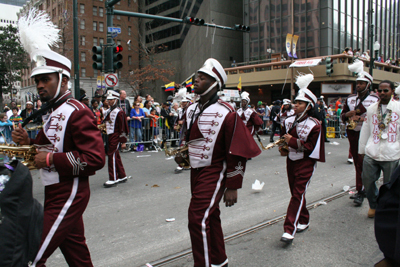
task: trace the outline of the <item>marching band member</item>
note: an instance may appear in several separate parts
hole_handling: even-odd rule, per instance
[[[178,117],[176,121],[174,126],[174,130],[180,133],[182,127],[184,122],[184,115],[187,109],[191,103],[191,99],[192,100],[190,95],[185,95],[187,96],[183,97],[180,103],[181,107],[182,108],[178,109]],[[183,172],[182,171],[183,169],[184,168],[178,165],[174,172],[177,173]],[[179,139],[181,139],[181,134],[179,134]],[[184,144],[179,144],[179,146],[183,145]]]
[[[36,67],[32,71],[31,76],[35,80],[37,91],[42,102],[47,102],[47,106],[39,110],[27,118],[24,124],[37,116],[43,115],[44,126],[35,139],[30,139],[27,132],[20,126],[12,132],[13,141],[22,145],[40,145],[34,161],[35,167],[40,170],[40,176],[45,188],[43,232],[42,233],[41,245],[34,261],[30,266],[44,266],[48,257],[59,247],[69,266],[93,266],[85,238],[83,221],[82,216],[90,199],[90,191],[88,178],[105,165],[105,154],[104,149],[101,145],[102,139],[93,119],[93,114],[89,108],[72,97],[71,93],[68,89],[68,82],[70,78],[71,61],[59,54],[50,50],[49,45],[56,43],[59,37],[59,30],[51,22],[46,14],[32,9],[27,16],[21,17],[18,23],[20,39],[25,49],[36,63]]]
[[[200,100],[187,108],[184,125],[184,138],[189,149],[188,153],[191,167],[191,200],[189,208],[189,230],[191,238],[194,263],[194,267],[228,266],[228,261],[225,251],[223,232],[221,226],[219,203],[223,197],[226,206],[231,208],[237,201],[237,189],[241,188],[246,165],[246,159],[259,155],[261,151],[237,114],[229,104],[220,100],[217,94],[218,90],[222,89],[227,79],[224,69],[217,60],[209,58],[198,71],[194,86],[195,93],[200,95]]]
[[[325,162],[325,158],[324,145],[321,126],[318,120],[312,117],[314,107],[317,101],[316,97],[307,87],[313,79],[313,74],[308,74],[297,77],[296,83],[300,89],[295,101],[295,106],[294,108],[295,116],[288,117],[284,122],[281,134],[288,146],[289,151],[285,152],[282,147],[278,147],[282,155],[287,157],[287,172],[291,196],[284,225],[284,233],[281,238],[281,241],[291,245],[296,233],[306,230],[309,226],[309,213],[306,207],[305,193],[309,185],[315,169],[317,161]]]
[[[380,99],[375,95],[370,95],[369,91],[372,85],[373,77],[368,73],[363,70],[363,62],[358,60],[348,67],[350,71],[358,73],[358,77],[356,80],[356,88],[357,94],[349,96],[345,102],[341,117],[343,122],[347,122],[348,124],[351,122],[355,124],[350,130],[348,125],[346,130],[350,148],[350,152],[353,158],[356,174],[356,187],[357,193],[349,197],[354,200],[355,206],[361,206],[365,197],[365,193],[362,180],[363,156],[358,153],[359,149],[359,141],[360,131],[366,116],[366,109],[371,105]]]
[[[110,108],[105,116],[104,122],[106,123],[106,129],[108,137],[108,149],[107,153],[108,157],[108,164],[109,180],[102,185],[107,188],[115,186],[119,183],[125,183],[129,177],[127,177],[125,171],[119,152],[119,148],[121,145],[121,149],[125,149],[127,140],[128,131],[128,127],[125,113],[118,106],[119,93],[109,89],[107,97],[107,101]]]
[[[249,93],[244,91],[241,95],[242,100],[241,101],[241,107],[236,111],[239,116],[243,121],[245,125],[252,135],[256,134],[257,132],[263,124],[263,122],[257,114],[255,110],[251,108],[248,107],[250,102]]]
[[[283,99],[283,103],[281,109],[279,113],[275,118],[275,121],[281,125],[282,127],[284,124],[284,120],[288,117],[294,115],[294,110],[293,110],[291,101],[288,99]]]

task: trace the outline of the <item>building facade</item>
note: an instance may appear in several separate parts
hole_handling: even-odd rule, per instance
[[[383,54],[385,59],[399,57],[398,47],[399,43],[400,21],[399,15],[400,11],[399,1],[391,0],[293,0],[293,12],[292,10],[292,0],[244,0],[244,14],[245,21],[251,28],[251,34],[245,38],[244,47],[245,61],[259,60],[266,59],[270,56],[268,52],[272,50],[272,53],[286,53],[285,41],[287,33],[292,33],[292,18],[294,22],[294,34],[299,35],[297,50],[299,58],[304,58],[342,53],[346,46],[363,51],[370,50],[369,37],[370,26],[373,22],[374,41],[378,41],[381,46],[379,54]],[[372,18],[369,18],[370,2],[372,2]]]
[[[92,67],[93,62],[92,57],[93,56],[92,47],[106,44],[107,40],[107,30],[105,0],[78,0],[78,24],[79,46],[79,60],[80,88],[86,91],[87,95],[93,96],[96,90],[106,86],[104,82],[98,83],[98,80],[102,75],[101,71],[95,70]],[[74,73],[74,69],[73,36],[73,11],[72,7],[73,1],[63,0],[31,0],[24,5],[19,16],[27,12],[33,7],[46,12],[49,14],[54,24],[60,29],[61,41],[58,48],[54,48],[54,50],[70,59],[72,63],[71,75]],[[122,58],[123,67],[118,70],[119,82],[119,89],[125,89],[128,94],[131,90],[130,72],[138,68],[138,28],[137,19],[130,18],[122,16],[114,16],[113,21],[113,27],[121,27],[121,33],[114,39],[114,43],[123,47]],[[136,1],[129,0],[117,2],[114,9],[137,12],[138,6]],[[23,82],[23,88],[26,92],[35,93],[36,89],[32,79],[30,78],[31,68],[24,71]]]
[[[142,20],[141,27],[141,35],[145,37],[145,43],[147,48],[156,48],[156,52],[155,58],[159,59],[166,60],[175,71],[175,75],[169,78],[177,83],[182,82],[198,70],[203,64],[206,59],[212,57],[220,61],[224,67],[229,67],[234,60],[239,61],[243,61],[243,33],[239,32],[217,29],[209,27],[203,27],[158,20]],[[140,0],[140,12],[145,13],[183,19],[186,17],[194,17],[204,19],[206,23],[212,23],[232,27],[236,24],[243,24],[243,2],[224,0],[214,1],[192,0]],[[163,101],[170,92],[166,93],[160,88],[166,83],[158,81],[148,93],[154,95],[159,101]],[[143,66],[147,62],[140,62]]]

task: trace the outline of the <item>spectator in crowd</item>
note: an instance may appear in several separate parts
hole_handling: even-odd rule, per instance
[[[130,128],[130,142],[135,143],[133,142],[138,142],[138,143],[142,142],[142,121],[145,116],[145,114],[142,108],[140,108],[140,103],[136,102],[135,101],[134,107],[131,111],[129,124]],[[135,148],[133,144],[131,146],[131,151],[135,150]]]
[[[348,55],[353,56],[354,54],[352,48],[353,47],[349,47],[347,53]]]
[[[103,118],[100,109],[98,101],[96,99],[92,99],[91,103],[91,107],[90,108],[94,115],[94,118],[96,122],[96,125],[100,125]]]
[[[355,51],[355,55],[356,57],[360,57],[361,55],[361,49],[359,48],[358,47]]]
[[[37,110],[41,109],[42,105],[42,103],[40,99],[39,98],[36,102],[36,108]]]
[[[232,107],[235,111],[237,109],[236,104],[232,98],[231,98],[229,103]]]
[[[137,95],[134,100],[134,102],[133,106],[135,106],[136,103],[139,103],[140,104],[140,108],[143,108],[142,97],[139,95]]]
[[[131,110],[132,108],[128,99],[126,99],[127,93],[126,95],[126,91],[122,90],[120,92],[120,98],[118,102],[118,107],[120,107],[125,113],[128,121],[130,118]]]
[[[12,140],[11,137],[11,133],[13,125],[11,121],[10,121],[5,113],[1,113],[0,116],[0,139],[2,139],[0,143],[5,144],[3,143],[10,144]]]
[[[158,140],[159,130],[158,123],[159,115],[158,117],[156,109],[152,109],[150,112],[150,117],[151,119],[150,124],[151,134],[152,132],[154,142],[157,142]]]
[[[23,120],[21,116],[18,114],[20,113],[18,108],[17,107],[13,107],[12,110],[12,114],[10,118],[8,119],[17,126],[19,124],[23,122]]]
[[[171,103],[168,101],[163,103],[161,111],[162,122],[162,126],[165,131],[163,134],[163,141],[161,145],[161,147],[164,147],[165,141],[165,140],[170,139],[170,131],[171,127],[173,127],[174,118],[173,114],[170,109]]]
[[[269,106],[265,104],[263,104],[263,105],[265,109],[265,115],[263,116],[263,120],[264,124],[263,129],[264,133],[267,134],[267,130],[270,125],[270,118],[271,110]]]
[[[262,102],[263,101],[258,101],[257,106],[256,112],[258,116],[259,116],[262,121],[265,114],[265,107]]]
[[[29,122],[26,126],[29,138],[33,139],[36,137],[36,133],[38,130],[39,129],[29,130],[30,129],[37,128],[42,123],[42,119],[41,116],[39,116],[29,121]],[[20,115],[22,118],[24,120],[31,116],[33,113],[37,111],[37,110],[33,108],[33,102],[29,101],[27,102],[26,103],[26,109],[22,110]]]
[[[94,97],[92,98],[96,100],[97,100],[98,104],[98,108],[101,108],[103,105],[102,101],[102,97],[99,93],[95,93]]]
[[[85,92],[85,94],[81,96],[80,101],[80,102],[84,104],[88,107],[89,107],[89,98],[86,94]]]
[[[5,104],[3,112],[6,113],[7,116],[7,112],[11,109],[6,105]]]
[[[15,106],[17,109],[17,105],[15,101],[11,101],[10,105],[9,109],[10,108],[7,112],[7,115],[9,119],[10,119],[10,118],[13,114],[12,110]],[[18,109],[18,115],[20,115],[21,111],[22,110]]]
[[[150,123],[151,115],[150,111],[152,110],[152,105],[151,100],[146,100],[144,104],[143,111],[145,115],[145,117],[142,122],[143,126],[143,140],[145,141],[149,141],[153,138],[151,132]],[[150,147],[150,144],[146,143],[145,145],[147,148]]]
[[[271,143],[275,141],[273,139],[275,134],[275,133],[278,128],[278,130],[280,129],[280,125],[279,123],[275,121],[276,116],[279,114],[280,110],[280,100],[277,100],[273,102],[273,106],[274,105],[271,110],[270,121],[272,122],[272,126],[270,140]]]
[[[342,98],[340,95],[339,97],[335,104],[335,109],[336,113],[339,107],[340,104],[341,106],[342,102]]]
[[[323,134],[324,140],[325,142],[329,142],[326,135],[327,134],[326,129],[326,112],[324,107],[324,103],[322,98],[318,98],[317,105],[316,103],[315,110],[315,117],[320,121],[322,130],[323,130]]]

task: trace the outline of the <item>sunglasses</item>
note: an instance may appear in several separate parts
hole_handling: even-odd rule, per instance
[[[383,91],[384,93],[388,93],[389,91],[389,89],[377,89],[377,92],[380,93]]]

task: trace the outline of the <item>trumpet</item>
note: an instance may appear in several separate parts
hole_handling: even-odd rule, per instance
[[[169,157],[174,157],[176,163],[181,167],[186,168],[190,168],[190,161],[188,152],[188,146],[186,145],[180,148],[174,149],[170,148],[168,149],[166,145],[166,141],[164,139],[164,151],[166,156]]]
[[[30,127],[28,128],[27,126],[26,130],[29,131],[33,131],[38,130],[43,128],[43,125],[37,125],[39,126]]]
[[[21,162],[26,166],[31,170],[37,169],[36,168],[33,163],[35,159],[35,155],[37,154],[36,146],[32,145],[23,145],[19,146],[13,145],[0,145],[0,153],[6,154],[9,157],[22,157],[24,160]]]

